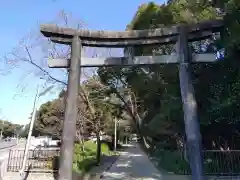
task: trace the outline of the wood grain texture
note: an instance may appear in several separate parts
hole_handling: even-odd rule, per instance
[[[197,180],[205,180],[204,172],[203,167],[203,161],[201,135],[200,131],[199,118],[197,112],[197,103],[195,95],[194,88],[191,77],[192,73],[190,64],[192,61],[192,55],[189,49],[187,37],[188,36],[187,32],[186,27],[182,26],[180,30],[179,40],[177,46],[177,52],[179,59],[179,78],[181,95],[183,108],[184,119],[185,129],[187,148],[189,163],[191,169],[192,179]]]
[[[163,37],[155,39],[125,39],[117,41],[106,41],[86,40],[81,40],[82,46],[97,47],[115,47],[115,48],[131,46],[146,46],[153,45],[170,44],[175,44],[178,38],[177,36],[165,36],[167,37]],[[201,31],[193,34],[189,34],[188,39],[189,42],[202,40],[210,37],[214,34],[213,33],[212,31],[207,31],[201,32]],[[61,44],[71,45],[72,39],[72,37],[58,37],[54,36],[49,39],[53,42]]]
[[[43,35],[47,37],[56,37],[66,39],[72,38],[74,36],[78,36],[84,43],[84,40],[92,41],[92,42],[96,41],[96,44],[102,42],[116,42],[115,46],[119,44],[117,42],[129,41],[134,40],[140,40],[140,43],[135,44],[141,44],[141,41],[144,40],[146,41],[160,38],[165,39],[171,37],[177,36],[179,33],[179,27],[182,25],[175,25],[171,27],[159,28],[155,29],[143,30],[119,31],[98,31],[84,30],[80,30],[68,28],[63,28],[56,25],[49,24],[45,24],[40,26],[40,30]],[[218,32],[223,26],[223,20],[212,20],[210,21],[205,21],[197,24],[193,24],[187,25],[188,34],[193,34],[199,32],[209,31],[214,32]],[[149,43],[144,43],[147,44]]]
[[[81,67],[91,67],[112,66],[130,66],[141,65],[160,64],[179,63],[179,59],[178,55],[163,55],[159,56],[136,56],[131,58],[127,57],[118,57],[98,58],[90,58],[82,57],[81,60]],[[49,59],[48,62],[48,66],[51,68],[65,68],[69,67],[70,63],[70,60],[66,59]],[[194,54],[192,61],[193,63],[200,62],[212,62],[216,61],[216,58],[214,54],[196,54],[195,56]]]

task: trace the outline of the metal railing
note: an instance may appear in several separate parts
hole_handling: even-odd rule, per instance
[[[240,174],[240,150],[205,150],[203,151],[204,163],[204,167],[205,173],[206,175],[215,176],[239,176]],[[159,150],[157,151],[159,152],[155,152],[156,154],[151,157],[151,159],[155,165],[169,172],[181,175],[190,175],[191,171],[186,159],[179,151]]]
[[[58,148],[37,148],[33,150],[29,150],[27,156],[27,162],[26,164],[25,171],[38,172],[54,172],[58,170],[58,160],[60,153],[60,149]],[[24,149],[11,149],[9,152],[9,156],[8,161],[7,170],[13,172],[17,172],[21,170],[24,157]]]
[[[240,150],[205,150],[203,151],[204,163],[204,170],[206,175],[226,176],[233,176],[240,175]],[[189,167],[185,169],[184,168],[183,174],[191,174],[191,171]]]
[[[213,175],[240,175],[240,150],[205,150],[203,154],[204,156],[204,166],[206,174]]]
[[[227,176],[236,176],[240,175],[240,150],[205,150],[203,151],[204,165],[204,170],[206,175]],[[186,168],[182,169],[182,174],[187,174],[187,175],[191,174],[191,171],[189,167],[184,167]]]

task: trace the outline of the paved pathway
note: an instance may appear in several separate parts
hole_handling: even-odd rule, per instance
[[[10,141],[0,140],[0,150],[7,148],[12,147],[17,144],[17,140],[14,139]]]
[[[119,180],[117,179],[126,180],[157,180],[162,179],[162,175],[160,173],[150,161],[147,156],[140,148],[136,143],[135,145],[131,145],[124,151],[126,152],[121,152],[121,154],[117,161],[114,163],[108,171],[103,173],[103,177],[100,179],[105,180]]]

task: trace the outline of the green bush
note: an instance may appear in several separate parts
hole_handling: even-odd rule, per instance
[[[91,141],[86,141],[84,144],[84,148],[85,152],[82,152],[82,148],[81,144],[75,144],[74,153],[73,170],[75,170],[77,172],[85,172],[90,170],[91,168],[92,167],[96,165],[96,160],[97,146],[98,145]],[[109,155],[110,153],[110,151],[107,145],[105,144],[101,144],[101,151],[103,155]]]
[[[154,158],[155,156],[158,160],[158,166],[161,168],[165,169],[166,171],[178,174],[186,174],[190,171],[188,163],[183,159],[178,151],[161,150],[159,151],[154,153]]]

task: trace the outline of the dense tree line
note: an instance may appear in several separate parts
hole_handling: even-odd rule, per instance
[[[109,96],[107,87],[101,84],[97,76],[95,76],[83,82],[81,86],[81,90],[82,90],[79,94],[79,111],[78,116],[76,138],[80,138],[80,134],[86,138],[101,131],[105,132],[109,134],[114,134],[114,118],[121,120],[119,124],[119,130],[124,126],[128,127],[129,122],[125,120],[128,118],[120,106],[121,106],[117,99],[112,96]],[[37,111],[36,120],[34,127],[33,136],[47,135],[58,138],[61,138],[62,123],[64,119],[64,114],[66,95],[66,91],[64,90],[60,93],[58,98],[51,101],[45,103],[41,105],[39,110]]]
[[[22,130],[23,126],[18,124],[15,124],[5,120],[0,120],[0,133],[2,133],[3,138],[8,137],[12,137],[21,135]]]
[[[239,22],[239,13],[240,3],[237,1],[218,1],[214,2],[206,1],[177,0],[161,5],[150,3],[141,5],[132,21],[126,28],[130,30],[147,29],[169,26],[180,23],[196,23],[204,20],[223,19],[225,23],[224,32],[221,32],[221,39],[217,39],[211,38],[204,41],[189,43],[194,53],[215,53],[219,50],[225,49],[225,55],[224,60],[213,63],[200,63],[192,65],[192,71],[194,85],[198,107],[198,112],[203,139],[204,147],[209,149],[216,148],[238,148],[239,126],[239,95],[239,62],[237,57],[239,56],[239,36],[237,33],[240,27]],[[167,144],[174,142],[176,148],[180,141],[183,142],[185,134],[183,120],[182,104],[181,101],[177,65],[155,65],[146,67],[108,68],[99,68],[99,74],[101,79],[107,86],[112,87],[114,91],[118,91],[119,87],[116,82],[121,81],[123,88],[130,88],[136,100],[138,114],[141,120],[140,124],[141,134],[152,141],[152,146],[159,144],[168,142]],[[131,49],[132,55],[155,55],[170,54],[173,47],[172,45],[157,46],[136,48]]]
[[[190,24],[206,20],[222,19],[225,23],[220,39],[217,35],[205,40],[189,44],[193,53],[215,53],[220,50],[225,50],[224,59],[213,63],[204,63],[192,64],[192,76],[198,107],[198,112],[204,149],[239,148],[238,142],[240,130],[239,117],[240,84],[239,65],[239,48],[240,38],[238,34],[240,29],[240,0],[216,0],[212,1],[200,0],[171,0],[164,4],[148,3],[140,6],[132,20],[127,26],[126,30],[150,29],[169,26],[180,23]],[[137,132],[149,146],[153,148],[158,145],[176,148],[183,143],[185,134],[177,65],[173,64],[142,67],[110,67],[98,68],[97,72],[94,77],[88,79],[81,84],[79,96],[79,112],[77,126],[76,138],[79,139],[92,133],[98,136],[101,130],[113,134],[114,118],[121,119],[120,128],[122,132],[126,131],[126,124],[131,126],[131,130]],[[55,76],[48,67],[43,67],[38,61],[41,57],[34,57],[34,48],[42,49],[42,58],[50,55],[54,58],[68,57],[69,48],[65,48],[46,42],[42,40],[29,45],[26,41],[21,41],[24,45],[18,46],[26,48],[22,53],[22,48],[16,49],[11,55],[19,62],[29,63],[33,67],[40,71],[36,74],[47,82],[60,85],[55,87],[66,87],[66,76]],[[65,93],[64,89],[57,99],[43,104],[37,113],[37,119],[35,124],[34,135],[50,135],[60,139],[62,124],[64,119]],[[163,46],[134,47],[125,50],[125,54],[138,55],[156,55],[171,54],[174,45],[161,45]],[[66,26],[70,24],[64,13],[62,13]],[[13,57],[6,57],[7,60]]]
[[[106,67],[98,68],[94,75],[81,83],[78,99],[78,115],[76,135],[76,141],[83,143],[86,136],[95,135],[98,143],[97,154],[98,162],[100,157],[100,136],[102,131],[110,135],[114,135],[114,120],[119,119],[118,134],[123,135],[135,132],[141,136],[145,146],[153,151],[157,149],[184,149],[185,139],[184,121],[179,83],[178,70],[178,64],[157,65],[141,67]],[[239,149],[240,125],[239,120],[240,115],[238,110],[240,98],[240,66],[238,58],[240,54],[240,0],[170,0],[166,3],[161,5],[151,2],[140,6],[132,20],[127,26],[126,30],[151,29],[170,26],[181,23],[186,24],[197,23],[206,20],[222,19],[224,23],[223,31],[219,34],[213,34],[212,38],[188,44],[194,54],[201,53],[211,53],[224,52],[224,57],[217,62],[192,64],[192,79],[197,101],[199,119],[204,149]],[[62,125],[64,120],[64,115],[67,79],[65,75],[60,76],[56,74],[68,74],[67,70],[56,72],[42,64],[39,60],[49,56],[53,58],[69,58],[70,47],[63,47],[49,42],[45,39],[37,38],[32,41],[22,41],[18,48],[14,49],[6,59],[14,60],[21,63],[28,63],[36,75],[50,84],[54,84],[56,88],[64,89],[55,100],[43,103],[37,113],[33,136],[47,135],[58,139],[61,138]],[[160,46],[134,47],[123,49],[126,55],[170,55],[175,45],[162,45]],[[70,27],[82,27],[81,23],[71,26],[69,18],[65,13],[61,12],[64,26]],[[36,56],[33,52],[37,49],[42,51]],[[84,49],[87,53],[96,56],[88,49]],[[27,132],[29,126],[26,126],[23,132]]]
[[[175,0],[161,5],[150,3],[141,5],[132,20],[127,27],[128,30],[147,29],[169,26],[180,23],[196,23],[204,20],[223,19],[225,23],[223,32],[221,32],[221,38],[210,38],[206,40],[189,44],[192,49],[193,53],[214,53],[224,48],[225,52],[224,60],[213,63],[200,63],[192,65],[192,75],[198,106],[198,112],[203,140],[204,148],[239,148],[237,145],[239,134],[239,111],[237,110],[239,105],[239,63],[237,58],[239,54],[239,18],[239,11],[240,3],[237,1],[206,1],[202,0],[197,2],[190,0]],[[129,67],[119,68],[111,67],[99,68],[95,77],[84,82],[81,86],[81,91],[79,95],[83,100],[79,105],[79,118],[77,126],[82,132],[77,132],[83,135],[102,130],[106,130],[113,131],[107,125],[112,126],[114,117],[121,117],[128,120],[128,122],[143,138],[147,140],[149,145],[166,144],[176,147],[183,142],[185,134],[179,84],[178,71],[178,66],[173,64],[166,65],[158,65],[143,67]],[[50,134],[54,136],[59,137],[61,133],[62,122],[64,116],[65,96],[63,91],[56,100],[43,104],[37,114],[37,121],[35,125],[35,134]],[[131,55],[154,55],[171,54],[173,45],[158,46],[131,48]],[[114,97],[117,104],[103,102],[105,97]],[[126,54],[130,49],[125,49]],[[98,127],[94,126],[98,123]]]

